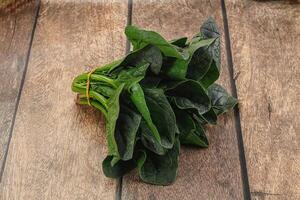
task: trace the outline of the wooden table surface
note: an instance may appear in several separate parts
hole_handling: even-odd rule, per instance
[[[47,199],[93,199],[108,200],[112,199],[133,200],[205,200],[215,199],[300,200],[300,195],[300,49],[300,5],[298,1],[206,0],[86,0],[45,0],[37,1],[29,0],[21,5],[7,9],[0,8],[0,173],[1,177],[0,190],[0,199],[42,200]],[[198,31],[200,24],[210,16],[214,16],[222,33],[222,73],[219,82],[240,100],[239,107],[219,119],[217,126],[207,128],[211,145],[207,150],[182,148],[177,179],[173,185],[165,187],[145,184],[140,181],[135,171],[118,180],[109,179],[103,175],[101,163],[107,153],[102,116],[93,109],[77,106],[74,102],[75,94],[69,89],[74,76],[97,65],[101,65],[125,55],[129,47],[123,32],[126,25],[131,24],[157,31],[169,39],[187,35],[191,36]]]

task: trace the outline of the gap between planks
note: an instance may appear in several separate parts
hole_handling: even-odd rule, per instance
[[[234,109],[234,116],[236,129],[238,145],[240,162],[241,168],[241,174],[243,186],[244,199],[246,200],[250,200],[251,198],[249,183],[248,177],[247,166],[245,155],[243,139],[241,124],[240,118],[240,114],[238,106],[237,105]],[[225,44],[227,60],[229,70],[230,74],[230,79],[231,91],[234,97],[238,99],[237,93],[237,89],[234,78],[233,60],[232,55],[231,46],[230,35],[227,16],[225,0],[220,0],[221,2],[223,20],[224,28]]]
[[[36,0],[35,3],[34,21],[32,30],[30,38],[29,46],[27,52],[25,63],[25,65],[21,80],[20,87],[18,92],[17,97],[15,108],[13,115],[12,121],[9,133],[8,143],[7,144],[7,148],[4,155],[3,162],[3,163],[0,170],[0,182],[2,181],[2,177],[5,169],[6,161],[10,144],[11,139],[14,128],[15,121],[18,110],[20,100],[24,84],[27,70],[29,61],[32,44],[36,27],[40,8],[40,0]]]

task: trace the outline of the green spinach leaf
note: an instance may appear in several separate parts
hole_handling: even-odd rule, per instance
[[[142,30],[134,26],[127,26],[125,30],[125,33],[127,37],[131,42],[133,44],[134,50],[140,49],[144,47],[149,44],[153,45],[159,48],[162,53],[166,56],[168,56],[183,59],[187,59],[189,55],[187,55],[182,52],[180,52],[180,48],[176,47],[176,46],[171,44],[167,41],[160,35],[157,33],[153,31]]]
[[[142,155],[141,156],[138,160],[138,169],[140,177],[144,182],[157,185],[169,185],[174,182],[175,179],[177,175],[178,163],[179,158],[180,144],[177,138],[172,149],[168,150],[165,155],[158,155],[150,151],[144,150]]]
[[[174,144],[176,128],[176,120],[175,115],[170,104],[169,103],[162,89],[148,89],[144,88],[145,97],[147,105],[148,108],[151,114],[151,117],[160,135],[161,141],[161,145],[165,148],[172,148],[173,144]]]
[[[144,120],[142,120],[140,124],[141,141],[144,146],[149,150],[159,155],[163,155],[166,153],[167,149],[165,148],[154,138],[152,133],[148,126]]]
[[[217,84],[212,84],[208,89],[208,94],[211,99],[214,112],[218,115],[222,114],[230,109],[231,109],[237,104],[237,100],[233,97],[229,95],[223,87]]]
[[[187,37],[183,37],[181,38],[175,39],[170,41],[170,43],[174,45],[182,48],[186,47],[188,38]]]
[[[133,103],[136,107],[138,111],[139,111],[143,118],[146,122],[153,135],[154,138],[160,143],[161,143],[161,138],[159,133],[157,129],[152,120],[150,112],[146,103],[145,96],[143,90],[139,84],[134,84],[131,88],[130,93],[130,97]]]
[[[139,127],[140,126],[141,116],[136,112],[128,106],[124,104],[122,104],[121,103],[119,116],[116,123],[115,135],[115,139],[117,144],[119,153],[122,160],[128,160],[132,159],[133,155],[134,147],[136,139],[136,135]]]
[[[214,39],[213,42],[205,47],[202,47],[195,52],[191,61],[188,68],[188,76],[186,77],[196,80],[200,81],[205,88],[206,88],[217,80],[220,74],[220,35],[217,27],[213,19],[209,18],[200,28],[200,33],[193,38],[191,44],[198,43],[196,42],[201,41],[204,39]]]
[[[193,117],[193,114],[186,112],[188,111],[183,110],[175,109],[176,118],[178,127],[180,132],[179,136],[181,144],[198,146],[201,147],[208,147],[209,143],[205,134],[205,132],[202,126],[200,121]]]
[[[217,116],[215,112],[214,111],[213,106],[209,111],[199,116],[204,120],[204,121],[209,123],[212,124],[216,124],[217,120]]]
[[[193,109],[197,111],[200,115],[205,113],[209,111],[211,107],[210,99],[209,98],[207,94],[205,89],[196,81],[192,80],[186,80],[184,81],[176,82],[166,88],[166,94],[171,97],[172,101],[174,101],[177,107],[181,109]]]
[[[113,156],[108,156],[103,160],[102,165],[102,169],[105,175],[106,176],[112,178],[119,178],[121,177],[132,170],[136,167],[136,162],[133,160],[124,161],[120,160],[113,166],[111,164],[113,160]]]
[[[200,40],[184,48],[183,47],[183,51],[186,51],[189,56],[189,58],[184,60],[184,59],[165,58],[164,61],[164,65],[163,70],[164,72],[169,78],[177,80],[182,80],[187,77],[188,69],[189,67],[191,62],[195,62],[195,58],[194,54],[200,49],[205,47],[213,43],[214,39],[207,39],[205,40]]]
[[[119,104],[119,97],[124,86],[124,84],[121,84],[114,94],[114,95],[109,98],[108,105],[107,115],[106,124],[106,139],[107,137],[109,155],[111,155],[115,157],[117,159],[111,161],[113,166],[120,157],[118,150],[118,147],[115,138],[115,130],[116,124],[119,114],[120,107]]]

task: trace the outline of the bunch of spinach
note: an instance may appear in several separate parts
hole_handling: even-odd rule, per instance
[[[140,29],[134,26],[127,26],[125,32],[127,37],[133,46],[133,50],[123,58],[101,67],[97,68],[91,73],[84,73],[76,77],[72,84],[72,90],[78,93],[79,104],[89,104],[102,112],[106,121],[106,132],[109,154],[103,162],[103,170],[106,176],[116,178],[121,176],[133,169],[137,168],[141,179],[145,182],[160,185],[168,185],[174,181],[177,173],[180,144],[202,147],[208,147],[209,143],[205,133],[204,124],[216,124],[217,116],[229,110],[238,102],[232,97],[219,85],[215,83],[220,74],[220,35],[213,19],[209,18],[201,27],[199,33],[193,37],[190,41],[185,37],[170,41],[165,40],[162,36],[155,32]]]

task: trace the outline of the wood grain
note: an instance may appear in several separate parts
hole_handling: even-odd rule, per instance
[[[35,11],[36,7],[33,1],[26,5],[19,13],[12,13],[5,15],[0,15],[0,78],[1,82],[0,87],[0,175],[1,173],[7,150],[15,112],[18,100],[18,96],[21,85],[23,75],[27,60],[27,56],[29,51],[31,37],[35,20]]]
[[[300,4],[291,4],[280,2],[260,2],[236,0],[227,2],[227,9],[232,46],[234,70],[237,75],[236,80],[237,90],[240,101],[241,122],[245,148],[251,194],[253,199],[262,200],[276,200],[283,199],[296,200],[300,199],[300,131],[299,121],[300,101],[300,58]]]
[[[234,118],[232,112],[220,118],[217,126],[208,128],[207,130],[211,146],[207,149],[186,148],[182,147],[179,164],[179,168],[177,180],[173,185],[165,187],[148,185],[140,181],[136,171],[123,177],[122,200],[188,200],[211,199],[243,199],[241,173]],[[174,1],[156,0],[154,1],[133,1],[132,17],[132,23],[143,28],[157,31],[167,38],[171,39],[182,36],[192,36],[199,31],[200,26],[209,16],[213,16],[216,20],[222,33],[223,27],[220,1],[202,1],[190,0],[184,1],[178,0]],[[224,38],[222,44],[222,62],[223,68],[220,83],[230,91],[229,73],[225,57]]]
[[[28,199],[32,200],[49,199],[115,199],[116,181],[104,177],[102,170],[101,163],[107,152],[103,126],[99,126],[99,113],[89,108],[84,108],[75,104],[75,94],[71,92],[71,82],[75,76],[92,66],[104,64],[125,54],[126,41],[123,32],[126,24],[127,14],[127,1],[116,1],[112,2],[99,0],[85,3],[77,3],[77,1],[42,1],[26,77],[13,132],[4,173],[1,185],[0,199]]]
[[[36,0],[1,0],[0,3],[0,16],[3,15],[7,15],[16,14],[16,13],[21,11],[27,7],[29,4],[29,6]]]

